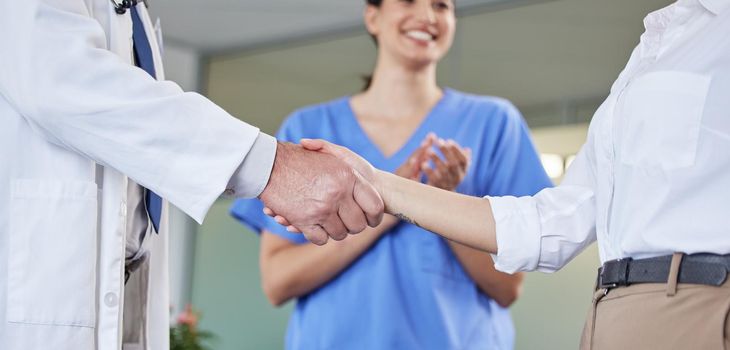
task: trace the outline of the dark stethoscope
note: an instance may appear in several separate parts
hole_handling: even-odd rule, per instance
[[[116,13],[121,15],[126,13],[126,11],[139,3],[144,3],[147,7],[147,1],[145,0],[110,0],[112,3],[114,7]]]

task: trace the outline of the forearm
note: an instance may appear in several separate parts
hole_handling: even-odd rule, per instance
[[[501,306],[506,307],[510,306],[517,298],[520,294],[523,277],[523,273],[508,274],[497,271],[494,267],[494,262],[489,254],[449,240],[450,247],[465,270],[475,283],[481,292],[487,295],[494,300]]]
[[[365,252],[387,231],[397,224],[398,220],[391,216],[386,216],[381,224],[374,228],[369,228],[356,235],[352,235],[343,241],[331,241],[328,245],[320,246],[309,244],[290,246],[268,253],[262,252],[261,259],[261,267],[264,290],[271,303],[278,306],[291,299],[305,295],[327,283],[348,267]]]
[[[386,172],[378,171],[376,175],[376,185],[384,200],[386,212],[449,239],[480,250],[496,254],[497,249],[494,219],[489,201],[482,198],[468,196],[443,190],[416,182],[401,178]]]

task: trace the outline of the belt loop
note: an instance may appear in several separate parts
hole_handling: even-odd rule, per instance
[[[673,253],[668,278],[667,282],[667,286],[666,290],[667,296],[672,296],[676,295],[677,287],[679,276],[679,269],[681,264],[682,258],[684,254],[682,253]]]

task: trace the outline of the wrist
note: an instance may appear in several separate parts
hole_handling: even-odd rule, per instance
[[[286,159],[288,155],[289,150],[285,144],[277,140],[274,159],[268,181],[264,188],[258,197],[260,199],[264,199],[265,196],[271,192],[274,187],[276,187],[276,183],[281,173],[286,166]]]
[[[380,195],[385,205],[385,213],[389,214],[393,214],[393,205],[394,203],[393,198],[395,197],[398,186],[394,183],[399,180],[409,181],[394,174],[380,170],[376,170],[372,184]],[[397,224],[398,219],[394,218]]]

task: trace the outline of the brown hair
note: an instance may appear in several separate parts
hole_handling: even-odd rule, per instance
[[[373,80],[373,74],[371,73],[372,74],[367,74],[362,76],[363,83],[364,85],[363,86],[362,91],[367,91],[371,85]],[[382,3],[383,0],[366,0],[366,5],[371,6],[379,7],[383,4]],[[373,40],[377,48],[377,40],[374,36],[370,35]]]

